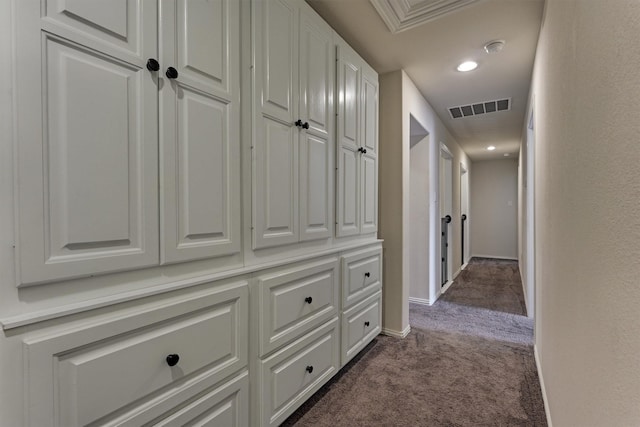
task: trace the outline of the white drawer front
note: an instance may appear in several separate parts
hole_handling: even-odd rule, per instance
[[[248,289],[246,281],[217,290],[202,291],[147,305],[141,304],[138,310],[130,309],[107,317],[107,322],[87,322],[87,326],[48,338],[26,341],[25,349],[29,362],[27,367],[31,394],[28,399],[40,403],[49,401],[56,406],[57,424],[71,427],[88,424],[99,420],[101,424],[122,416],[123,407],[137,401],[144,407],[161,396],[187,388],[185,384],[206,375],[208,383],[213,384],[245,366],[248,360]],[[31,425],[51,425],[55,415],[50,413],[46,422],[45,406],[36,406],[31,414]],[[53,382],[48,389],[41,390],[32,386],[43,383],[42,375],[51,377]],[[178,354],[179,362],[169,367],[167,356],[171,354]]]
[[[203,426],[220,427],[244,427],[249,425],[249,403],[248,399],[249,385],[248,373],[245,371],[242,375],[203,396],[176,412],[160,421],[150,424],[157,427]]]
[[[375,292],[381,288],[381,249],[377,249],[371,250],[363,251],[348,255],[342,257],[342,307],[345,309]]]
[[[381,329],[380,323],[381,317],[381,293],[379,292],[344,313],[342,320],[342,367],[370,342],[376,336],[380,333]]]
[[[339,370],[339,342],[338,319],[336,318],[260,363],[260,376],[262,396],[261,407],[261,425],[266,426],[278,425]]]
[[[260,356],[265,355],[319,325],[337,314],[338,296],[338,267],[337,258],[326,261],[310,264],[261,277],[259,282],[261,319],[260,326]]]

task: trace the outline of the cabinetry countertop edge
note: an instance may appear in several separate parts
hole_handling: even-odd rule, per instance
[[[0,318],[1,330],[6,331],[33,324],[97,309],[173,291],[191,287],[206,283],[254,273],[259,271],[320,257],[382,243],[384,240],[377,239],[364,242],[358,242],[336,247],[321,251],[289,258],[271,261],[266,263],[250,265],[243,267],[211,274],[207,274],[193,278],[182,279],[175,282],[167,283],[127,292],[54,307],[8,317]]]

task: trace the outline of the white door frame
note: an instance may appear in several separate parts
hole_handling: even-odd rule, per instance
[[[469,201],[469,174],[468,169],[464,163],[460,161],[460,203],[461,215],[466,214],[467,218],[465,222],[463,240],[464,238],[464,245],[461,262],[461,270],[466,267],[470,257],[470,219],[469,208],[470,204]]]
[[[439,192],[439,205],[440,215],[437,224],[441,224],[440,219],[447,215],[451,216],[452,220],[448,225],[447,231],[449,238],[448,240],[449,244],[447,251],[447,282],[441,288],[442,293],[446,291],[453,281],[453,267],[452,263],[453,259],[453,246],[451,237],[453,236],[453,205],[452,201],[453,191],[453,156],[451,152],[445,144],[441,142],[440,145]],[[440,241],[442,230],[441,225],[436,238]],[[441,251],[438,258],[442,257]]]
[[[535,161],[535,128],[534,103],[532,103],[531,109],[527,126],[526,150],[526,183],[525,187],[526,195],[526,212],[525,216],[526,236],[526,271],[527,293],[527,312],[528,316],[533,318],[535,313],[535,289],[536,285],[535,264]]]

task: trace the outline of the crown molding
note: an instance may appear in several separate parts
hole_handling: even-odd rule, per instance
[[[482,0],[370,0],[370,1],[392,33],[398,33],[418,26],[447,14],[468,6]]]

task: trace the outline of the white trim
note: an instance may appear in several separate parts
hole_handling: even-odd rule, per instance
[[[540,384],[547,422],[549,427],[553,427],[551,417],[547,394],[542,371],[539,359],[538,348],[534,343],[534,356],[536,364]]]
[[[453,280],[451,281],[454,281],[458,276],[461,273],[462,269],[463,268],[459,268],[453,275]]]
[[[450,280],[445,283],[445,284],[442,288],[439,296],[443,295],[451,286],[454,282],[454,280]]]
[[[401,331],[392,330],[392,329],[383,328],[381,332],[381,333],[385,335],[403,339],[404,338],[409,334],[410,330],[410,325],[407,325],[405,329]]]
[[[460,271],[460,272],[465,269],[468,265],[468,263],[465,263],[461,266]]]
[[[411,29],[437,19],[446,14],[457,11],[478,1],[479,0],[442,0],[435,2],[425,0],[412,6],[407,1],[379,0],[370,0],[373,5],[389,29],[393,34]]]
[[[518,261],[517,257],[506,256],[486,255],[478,254],[474,254],[470,257],[487,258],[499,259],[508,260]]]
[[[413,297],[409,297],[409,302],[412,303],[420,305],[429,306],[431,306],[433,303],[428,299],[419,298]]]
[[[453,155],[449,148],[446,144],[441,141],[440,140],[440,145],[441,155],[442,157],[449,160],[453,160]],[[444,155],[441,154],[444,153]]]

